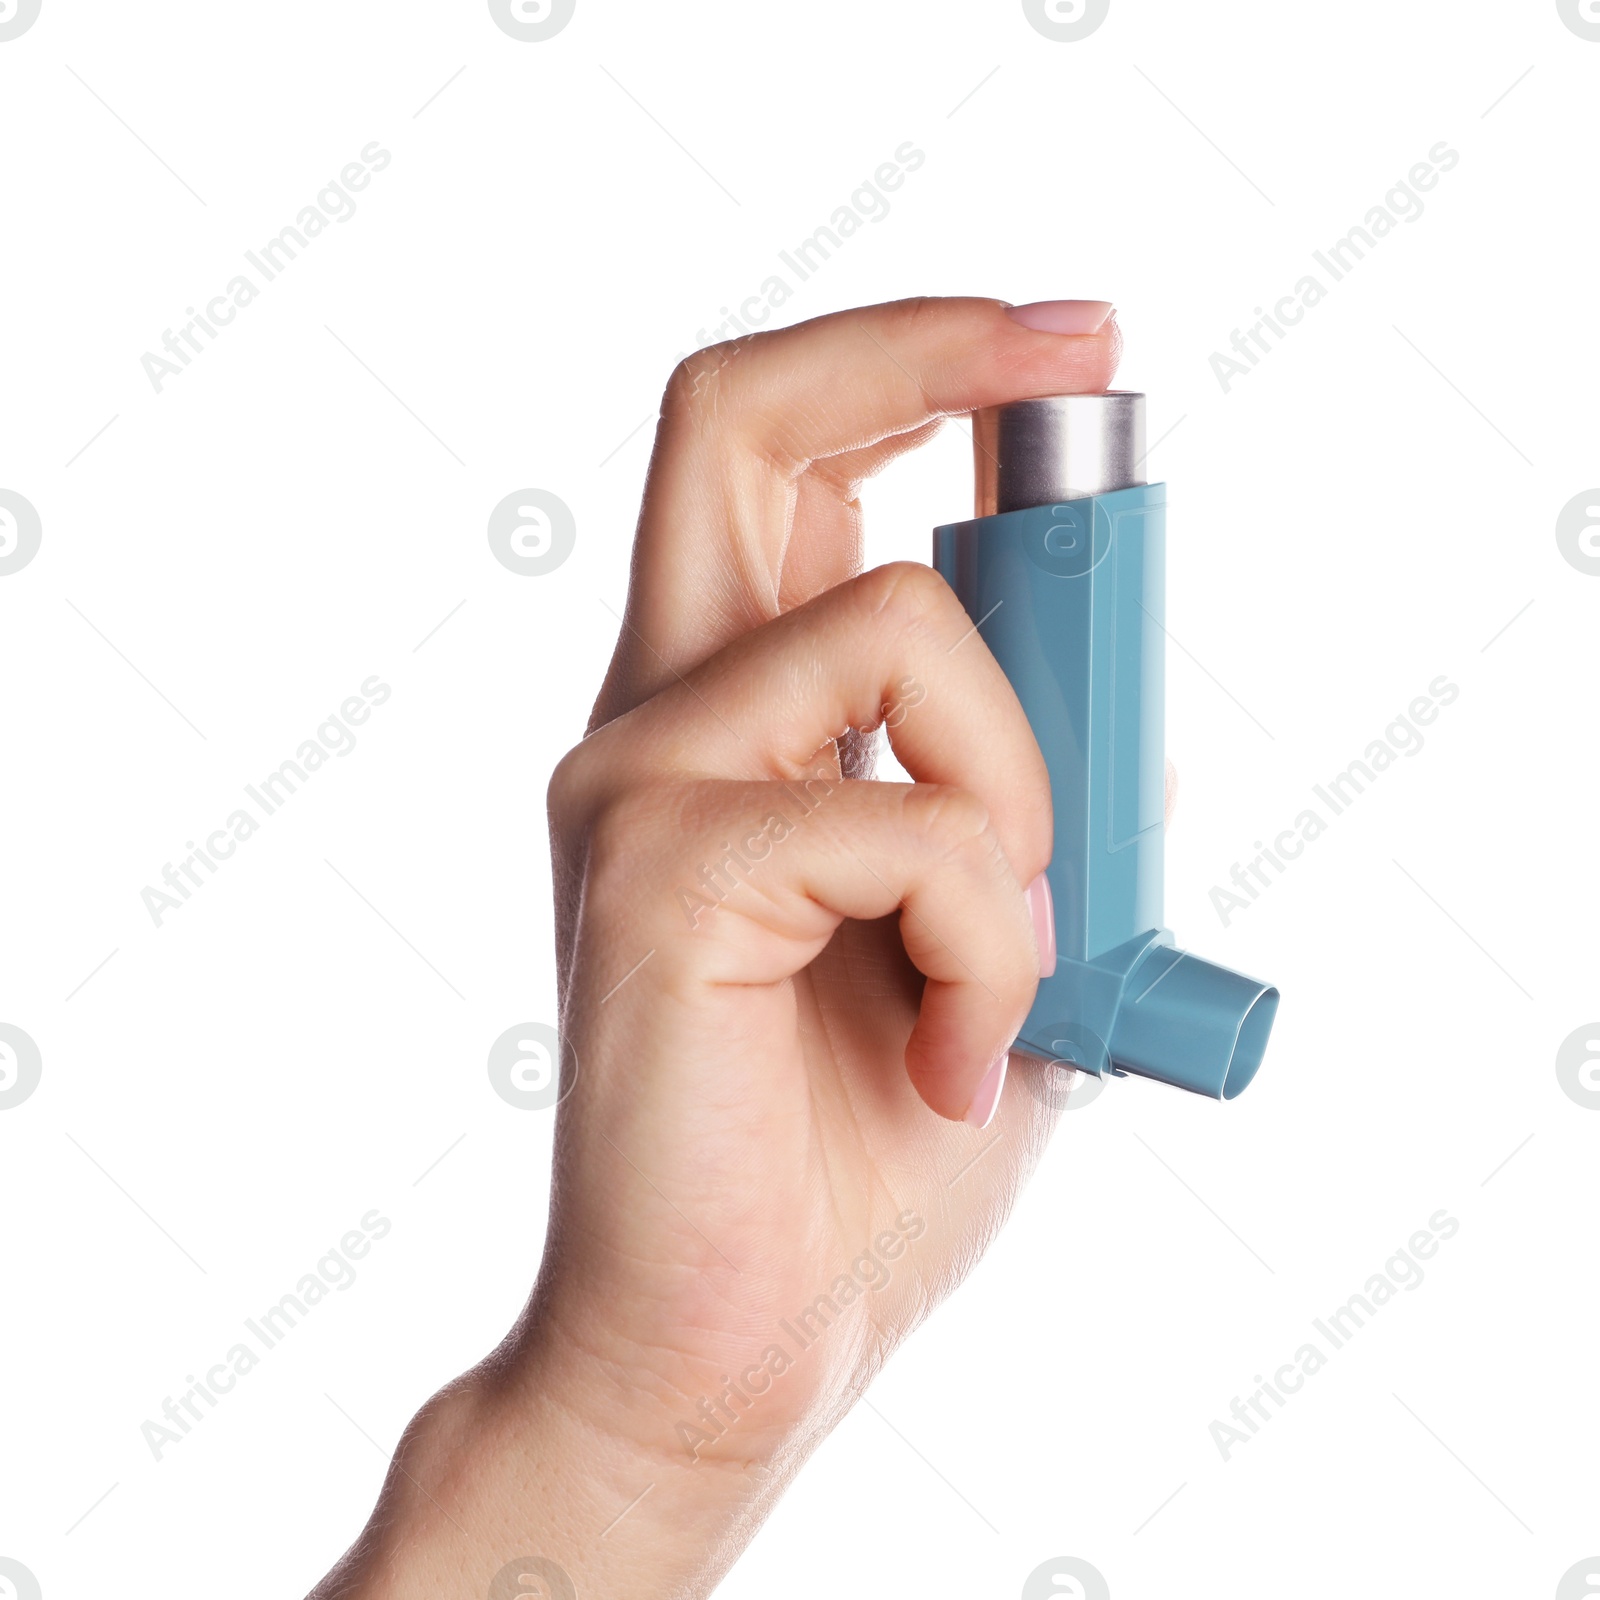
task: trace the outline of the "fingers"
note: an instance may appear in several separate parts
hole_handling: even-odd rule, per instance
[[[718,454],[734,448],[764,457],[792,477],[819,458],[861,448],[939,417],[1033,395],[1100,389],[1109,377],[1112,335],[1102,332],[1112,310],[1103,302],[1093,332],[1081,321],[1066,335],[1024,325],[998,300],[948,298],[911,300],[845,311],[713,349],[687,361],[669,394],[665,426],[691,446],[708,439]]]
[[[701,782],[668,799],[646,799],[647,823],[636,806],[623,808],[599,852],[609,865],[595,894],[624,896],[631,927],[656,950],[654,982],[674,984],[683,976],[715,986],[782,986],[820,954],[844,919],[873,920],[897,912],[906,954],[927,980],[905,1054],[906,1071],[921,1098],[942,1117],[965,1118],[989,1069],[1013,1042],[1034,997],[1041,966],[1033,910],[982,801],[964,789],[832,779],[798,785]]]
[[[819,752],[847,727],[885,726],[895,755],[918,781],[960,787],[979,797],[1013,866],[1026,883],[1048,864],[1052,846],[1052,813],[1045,761],[1011,686],[948,585],[928,567],[903,562],[873,570],[736,640],[696,671],[597,739],[637,774],[661,769],[751,780],[777,777],[801,782],[819,771]],[[831,745],[820,770],[835,773]]]
[[[794,517],[799,482],[818,461],[853,454],[847,473],[874,470],[896,452],[878,447],[947,416],[1018,398],[1106,389],[1115,371],[1121,336],[1110,315],[1092,332],[1047,332],[1048,327],[1085,328],[1110,309],[1102,302],[1059,303],[1092,308],[1084,315],[1016,320],[998,300],[921,299],[847,311],[703,351],[683,363],[667,388],[637,539],[628,620],[598,713],[601,720],[623,713],[743,631],[852,574],[857,551],[852,540],[837,541],[838,520]]]

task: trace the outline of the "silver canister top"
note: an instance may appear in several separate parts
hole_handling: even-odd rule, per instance
[[[1102,494],[1144,483],[1144,394],[1124,390],[1023,400],[980,410],[973,417],[977,517]]]

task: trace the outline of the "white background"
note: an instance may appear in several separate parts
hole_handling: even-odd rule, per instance
[[[1091,1561],[1116,1596],[1554,1595],[1563,1572],[1598,1551],[1595,1186],[1600,1116],[1559,1087],[1557,1047],[1595,1017],[1594,645],[1600,578],[1562,558],[1557,513],[1596,482],[1594,103],[1600,55],[1549,3],[1305,6],[1125,0],[1081,43],[1047,40],[1018,5],[580,4],[559,37],[518,43],[478,4],[44,5],[37,23],[0,48],[0,482],[39,510],[41,551],[0,585],[0,1018],[38,1043],[41,1086],[0,1118],[0,1548],[57,1600],[116,1577],[134,1593],[301,1594],[360,1528],[403,1421],[508,1327],[540,1256],[551,1120],[504,1104],[484,1070],[495,1037],[555,1011],[543,786],[582,726],[614,637],[654,410],[665,374],[909,139],[927,160],[782,308],[778,321],[918,292],[1113,298],[1128,339],[1121,383],[1150,394],[1151,475],[1171,484],[1167,740],[1183,789],[1168,847],[1168,922],[1186,947],[1278,983],[1285,998],[1265,1069],[1226,1107],[1130,1079],[1070,1116],[1007,1234],[826,1445],[721,1590],[728,1596],[1014,1594],[1052,1556]],[[333,1294],[158,1463],[139,1430],[373,1207],[393,1222],[347,1291]],[[394,691],[359,735],[158,930],[139,896],[373,673]],[[140,360],[375,139],[393,159],[329,229],[157,395]],[[1225,1463],[1208,1430],[1443,1207],[1460,1231],[1290,1403]],[[1209,895],[1443,673],[1460,696],[1286,874],[1224,928]],[[1460,163],[1228,394],[1209,362],[1443,140]],[[868,492],[871,560],[927,556],[929,527],[968,512],[969,448],[960,423]],[[578,524],[572,558],[542,578],[508,572],[485,538],[490,509],[524,486],[560,495]]]

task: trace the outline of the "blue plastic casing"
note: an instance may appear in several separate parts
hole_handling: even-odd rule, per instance
[[[934,566],[952,586],[1017,692],[1048,765],[1054,808],[1054,855],[1047,871],[1056,913],[1057,972],[1042,982],[1015,1049],[1101,1075],[1137,1074],[1215,1098],[1232,1099],[1248,1087],[1261,1062],[1280,998],[1276,989],[1176,949],[1162,924],[1165,766],[1163,734],[1165,486],[1155,483],[940,527],[934,533]]]

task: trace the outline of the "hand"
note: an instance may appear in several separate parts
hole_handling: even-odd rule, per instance
[[[861,574],[859,483],[958,413],[1020,397],[1107,388],[1121,340],[1108,306],[1024,313],[1088,331],[1040,332],[992,300],[922,300],[846,313],[698,353],[670,381],[640,520],[626,621],[587,738],[560,763],[550,788],[566,1060],[546,1258],[529,1308],[500,1351],[419,1426],[401,1462],[458,1527],[506,1525],[509,1544],[453,1557],[484,1580],[536,1537],[586,1596],[626,1592],[648,1574],[654,1592],[706,1594],[789,1478],[910,1330],[963,1278],[1001,1226],[1058,1113],[1024,1081],[1042,1067],[1006,1056],[1054,954],[1042,874],[1052,846],[1045,765],[1011,688],[953,594],[929,568],[905,563]],[[519,1509],[511,1482],[583,1455],[585,1483],[554,1504]],[[870,782],[871,732],[882,724],[913,784]],[[452,1533],[400,1479],[390,1489],[446,1548]],[[600,1541],[610,1519],[647,1487],[650,1494]]]

